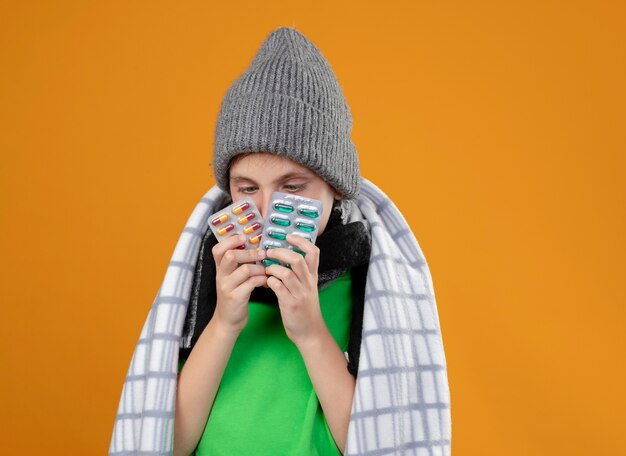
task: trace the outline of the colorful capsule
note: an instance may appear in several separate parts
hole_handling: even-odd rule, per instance
[[[293,212],[294,208],[293,206],[287,204],[281,203],[276,203],[272,206],[277,210],[281,212],[288,213],[289,213]]]
[[[233,230],[234,229],[234,225],[231,223],[219,229],[217,232],[219,235],[223,235]]]
[[[255,213],[253,212],[251,212],[239,218],[238,221],[239,224],[244,224],[249,221],[255,218]]]
[[[299,221],[297,222],[296,223],[296,227],[299,229],[304,231],[311,232],[315,230],[315,225],[308,223]]]
[[[268,241],[266,243],[265,241],[264,248],[266,250],[276,248],[280,248],[281,246],[281,244],[276,242]]]
[[[280,226],[288,226],[291,224],[290,220],[282,217],[278,217],[274,216],[270,219],[272,223],[273,223]]]
[[[247,202],[244,202],[240,204],[234,207],[233,206],[232,212],[237,215],[248,209],[250,206],[251,205]]]
[[[302,207],[298,209],[298,213],[304,216],[311,218],[315,218],[319,217],[319,213],[316,209],[312,208]]]
[[[292,250],[302,255],[303,256],[305,256],[305,252],[302,251],[302,250],[295,246],[290,246],[291,250]]]
[[[279,265],[281,264],[279,260],[268,258],[266,258],[262,260],[263,263],[266,267],[277,264]]]
[[[213,219],[211,222],[212,225],[216,226],[227,220],[229,217],[230,216],[226,213],[223,213]]]
[[[282,240],[286,240],[286,233],[281,231],[273,230],[269,230],[268,233],[269,236],[275,239]]]
[[[244,227],[243,232],[246,234],[250,234],[255,231],[262,227],[260,222],[256,222],[246,227]]]
[[[250,238],[249,240],[251,244],[256,244],[260,242],[262,235],[262,233],[259,233],[251,237]]]
[[[242,244],[236,247],[238,249],[245,249],[246,245],[244,244]]]

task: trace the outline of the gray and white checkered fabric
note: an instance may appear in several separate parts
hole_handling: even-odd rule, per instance
[[[423,254],[405,219],[390,199],[377,186],[363,177],[357,203],[372,229],[372,253],[367,278],[359,368],[348,433],[345,456],[390,455],[444,456],[451,454],[451,427],[450,398],[444,349],[431,275]],[[192,284],[193,274],[204,232],[208,229],[207,220],[225,196],[215,185],[203,196],[194,209],[178,241],[164,278],[144,324],[124,382],[108,455],[172,455],[172,450],[179,347]]]

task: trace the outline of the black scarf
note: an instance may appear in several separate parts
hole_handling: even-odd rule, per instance
[[[320,250],[318,273],[318,290],[325,288],[329,283],[350,269],[352,273],[352,294],[353,304],[348,351],[348,370],[353,376],[357,377],[360,350],[366,277],[371,250],[370,228],[365,220],[348,216],[348,211],[359,210],[354,203],[335,200],[326,228],[323,233],[317,237],[316,244]],[[211,230],[207,230],[203,239],[195,271],[190,302],[183,331],[184,347],[180,347],[179,358],[186,359],[214,313],[216,304],[215,265],[211,250],[217,241]],[[271,289],[257,286],[250,295],[251,300],[278,305],[277,297]],[[224,207],[232,202],[227,200]]]

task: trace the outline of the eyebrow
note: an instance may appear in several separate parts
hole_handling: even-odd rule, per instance
[[[273,183],[275,183],[293,178],[303,178],[310,177],[310,173],[302,171],[298,172],[289,172],[276,178]],[[236,183],[244,181],[247,181],[255,183],[254,179],[244,176],[235,175],[230,177],[230,180]]]

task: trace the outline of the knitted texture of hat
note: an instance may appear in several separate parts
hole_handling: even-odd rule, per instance
[[[224,192],[229,193],[229,166],[233,157],[243,152],[269,152],[289,158],[313,170],[346,198],[354,198],[358,194],[360,171],[356,149],[350,137],[352,126],[351,112],[332,68],[319,49],[300,32],[291,27],[280,27],[270,33],[260,47],[249,67],[230,86],[222,101],[216,124],[214,143],[213,167],[217,184]]]

